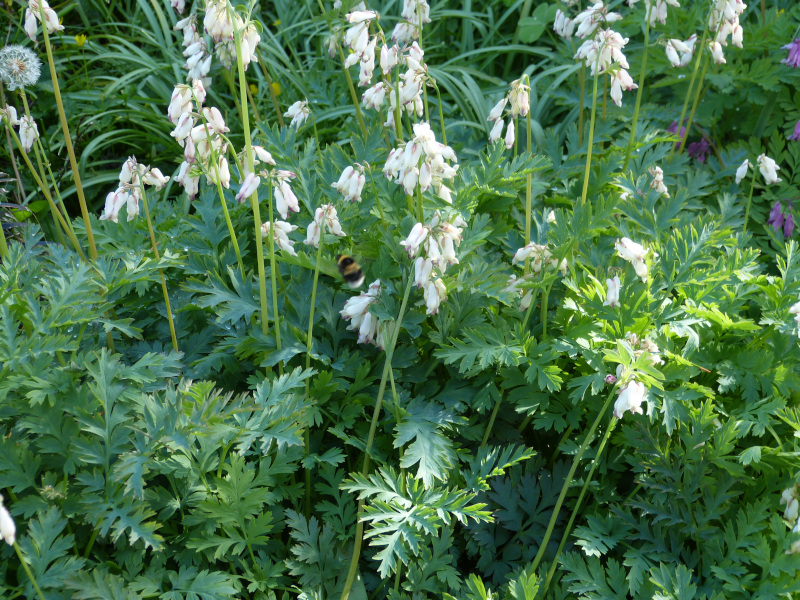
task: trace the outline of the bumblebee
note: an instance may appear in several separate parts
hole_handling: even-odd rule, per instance
[[[360,287],[363,283],[365,279],[363,271],[357,262],[350,255],[339,255],[336,257],[338,270],[348,286],[354,289]]]

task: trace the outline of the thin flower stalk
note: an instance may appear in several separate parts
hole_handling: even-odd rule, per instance
[[[273,322],[275,327],[276,347],[279,352],[281,349],[281,336],[279,322],[277,287],[277,265],[275,251],[274,235],[268,235],[269,245],[271,287],[273,310]],[[273,199],[272,186],[268,186],[269,223],[274,223],[273,206]]]
[[[82,216],[85,226],[89,247],[90,255],[94,261],[98,258],[92,227],[82,185],[79,169],[63,104],[48,31],[45,25],[46,19],[44,8],[44,3],[39,2],[39,6],[46,51],[53,89],[65,144],[69,158],[71,169]]]
[[[561,541],[546,577],[542,590],[542,596],[545,597],[547,590],[558,565],[558,558],[562,551],[571,533],[573,525],[595,471],[606,444],[619,419],[612,416],[611,420],[597,451],[588,474],[584,478],[584,484],[573,509],[569,520],[564,530]]]
[[[708,63],[708,56],[703,53],[703,66],[698,84],[695,90],[695,95],[691,111],[686,124],[686,134],[681,142],[679,150],[681,152],[683,151],[687,143],[691,126],[700,98]]]
[[[525,234],[525,245],[530,244],[531,238],[531,223],[532,201],[532,173],[529,172],[526,177],[526,211]],[[529,109],[526,114],[526,123],[527,145],[528,152],[533,155],[532,142],[532,135],[531,112]],[[530,79],[528,75],[524,75],[528,89],[528,95],[530,95]],[[525,274],[528,275],[530,272],[529,260],[526,260]]]
[[[649,46],[650,19],[645,18],[645,27],[644,48],[642,58],[642,63],[637,93],[632,121],[630,138],[623,165],[622,171],[625,172],[628,166],[631,154],[635,141],[635,137],[643,92],[645,85],[645,77],[647,70],[647,61]]]
[[[390,345],[386,350],[386,357],[366,444],[361,474],[366,477],[369,471],[370,454],[380,413],[388,375],[391,368],[391,362],[414,280],[413,274],[409,273],[406,287],[396,323],[393,329]],[[345,584],[339,600],[347,600],[349,596],[358,568],[363,538],[364,525],[362,520],[357,519],[354,547]],[[359,500],[356,515],[362,514],[364,500]]]
[[[702,37],[698,46],[694,46],[699,49],[696,53],[694,66],[688,89],[684,101],[680,118],[678,122],[678,132],[683,126],[684,120],[689,102],[699,70],[700,63],[706,53],[702,50],[706,47],[706,42],[708,31],[708,25],[706,24]],[[673,145],[670,155],[671,158],[677,146]],[[686,128],[686,133],[684,136],[684,140],[688,138],[688,128]],[[703,86],[701,80],[697,86]]]
[[[535,570],[540,563],[554,528],[562,505],[579,462],[588,447],[590,441],[615,396],[616,386],[609,394],[607,399],[588,431],[583,442],[573,460],[572,465],[566,477],[560,493],[555,505],[547,528],[545,534],[540,543],[539,549],[532,563],[531,569]]]
[[[586,83],[585,79],[586,71],[585,65],[582,61],[579,72],[580,93],[579,116],[579,123],[578,127],[579,139],[579,144],[582,145],[583,139],[584,112],[585,100],[585,93]]]
[[[747,231],[747,227],[749,218],[749,214],[754,190],[756,173],[759,170],[755,167],[752,168],[751,185],[750,190],[747,201],[743,227],[742,234],[745,235]]]
[[[160,267],[158,270],[161,281],[162,290],[165,302],[166,310],[170,331],[173,348],[177,352],[179,351],[175,329],[168,292],[166,281],[162,270]],[[157,261],[160,259],[158,248],[150,215],[144,185],[141,185],[140,190],[142,203],[148,227],[149,234],[154,254]]]
[[[259,286],[262,335],[267,336],[269,331],[268,318],[268,309],[266,291],[266,276],[264,266],[263,239],[261,233],[262,224],[257,189],[249,197],[253,214],[257,264],[259,279]],[[246,88],[247,84],[242,56],[241,41],[241,33],[235,20],[231,18],[234,25],[234,40],[236,48],[240,104],[239,104],[245,141],[245,152],[247,164],[247,172],[254,173],[254,157],[249,120],[249,111],[245,110],[247,106],[246,97]],[[280,333],[276,330],[276,338],[280,349]],[[226,7],[230,16],[231,10],[230,3]],[[273,297],[275,297],[275,290],[273,285]],[[277,325],[277,313],[274,319]],[[273,217],[270,213],[270,223]],[[274,253],[272,256],[274,265]]]
[[[587,196],[590,169],[591,165],[592,151],[595,122],[596,118],[597,100],[599,69],[595,69],[593,88],[593,92],[592,109],[590,121],[589,134],[587,149],[587,155],[581,199],[581,203],[585,204]]]

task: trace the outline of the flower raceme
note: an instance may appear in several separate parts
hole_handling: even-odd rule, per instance
[[[308,106],[308,100],[298,101],[291,105],[287,111],[283,115],[283,116],[291,119],[290,126],[293,126],[297,129],[307,120],[310,115],[310,110]]]
[[[60,24],[58,15],[49,5],[47,0],[28,0],[28,6],[25,12],[24,29],[26,34],[32,41],[36,42],[36,37],[38,29],[37,22],[42,22],[41,9],[43,9],[46,29],[48,34],[64,30],[64,26]]]
[[[445,185],[443,181],[454,179],[458,168],[458,164],[450,165],[444,161],[457,161],[455,153],[452,148],[436,141],[435,136],[428,123],[424,122],[413,125],[414,137],[408,142],[402,144],[390,152],[384,167],[384,173],[387,178],[394,179],[396,184],[402,185],[407,195],[412,195],[418,186],[422,193],[433,187],[437,195],[448,204],[452,203],[451,192]]]
[[[344,169],[338,181],[331,185],[343,196],[344,200],[352,202],[361,202],[361,195],[365,182],[364,167],[358,164],[355,164]]]
[[[395,27],[391,37],[392,41],[400,43],[409,43],[419,38],[423,23],[431,23],[430,14],[430,9],[426,0],[404,0],[403,9],[401,13],[402,20]]]
[[[778,176],[776,172],[780,169],[775,160],[766,156],[765,154],[761,154],[757,159],[757,165],[764,179],[766,184],[770,185],[782,181]]]
[[[488,140],[492,144],[501,138],[504,124],[503,111],[508,103],[510,108],[508,112],[510,119],[504,139],[504,144],[507,149],[511,149],[515,141],[515,130],[514,119],[520,116],[527,116],[530,109],[530,88],[527,84],[523,84],[521,79],[511,82],[508,94],[497,103],[490,112],[487,120],[494,123]]]
[[[592,34],[600,24],[608,24],[622,19],[621,14],[614,12],[609,12],[602,2],[597,2],[586,9],[577,16],[574,20],[574,24],[577,28],[575,35],[580,38],[585,38]]]
[[[343,237],[347,234],[342,230],[338,217],[336,209],[333,204],[325,204],[316,209],[313,221],[309,225],[307,229],[307,237],[305,243],[314,247],[319,247],[322,234],[324,230],[336,236]]]
[[[358,331],[358,343],[376,343],[376,335],[378,331],[378,318],[373,315],[369,312],[369,306],[379,300],[381,289],[381,280],[377,280],[368,287],[367,291],[348,299],[340,313],[341,317],[345,320],[351,321],[346,329],[353,331]]]
[[[533,273],[536,274],[540,273],[544,267],[553,269],[557,269],[564,275],[568,269],[568,264],[566,258],[559,262],[551,253],[547,245],[543,245],[531,243],[517,250],[512,260],[512,265],[520,263],[525,263],[529,258],[531,261],[530,266]]]
[[[130,221],[139,214],[139,203],[144,185],[149,185],[160,191],[170,178],[163,175],[158,168],[150,168],[141,164],[133,157],[129,157],[123,164],[119,177],[119,184],[116,190],[107,195],[103,212],[99,219],[118,222],[118,215],[122,206],[126,206],[127,220]]]
[[[268,222],[263,223],[261,227],[261,233],[263,239],[267,237],[272,233],[275,246],[291,255],[296,257],[297,254],[293,247],[295,242],[289,239],[288,235],[299,227],[277,219],[274,223],[274,227]]]

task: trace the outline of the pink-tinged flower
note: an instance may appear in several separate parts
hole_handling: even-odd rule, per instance
[[[0,121],[4,118],[8,119],[8,124],[12,127],[18,127],[19,121],[15,107],[8,105],[4,108],[0,108]]]
[[[343,319],[351,321],[347,328],[349,331],[359,331],[358,343],[366,343],[375,342],[379,324],[378,319],[368,312],[369,307],[372,303],[377,302],[380,295],[381,287],[380,280],[376,280],[369,287],[367,291],[348,299],[340,313]]]
[[[118,222],[118,215],[120,210],[128,201],[129,194],[123,188],[119,188],[113,192],[109,192],[106,197],[104,209],[102,214],[99,218],[99,220],[110,220],[114,222]]]
[[[202,113],[207,122],[209,127],[213,132],[221,134],[228,132],[229,128],[225,124],[223,118],[219,110],[215,107],[207,107],[202,109]]]
[[[745,158],[745,160],[738,168],[736,172],[735,182],[738,184],[746,177],[749,168],[753,168],[749,160]]]
[[[416,223],[409,234],[406,239],[400,242],[408,254],[409,258],[414,258],[418,252],[420,247],[427,236],[429,232],[429,229],[420,223]]]
[[[605,383],[611,385],[617,382],[617,377],[611,374],[608,374],[604,379]]]
[[[298,129],[310,115],[310,111],[307,100],[302,101],[298,101],[291,105],[287,111],[283,116],[291,119],[290,126],[293,126]]]
[[[514,120],[511,120],[508,125],[506,132],[505,139],[504,137],[504,142],[506,149],[510,149],[514,146],[515,138],[515,131]]]
[[[646,389],[643,384],[634,380],[629,382],[627,386],[621,390],[620,394],[614,406],[614,416],[619,419],[623,416],[625,412],[629,411],[633,414],[643,414],[641,405],[647,398],[647,394]]]
[[[775,202],[769,214],[769,217],[767,221],[767,224],[772,226],[775,231],[779,230],[783,227],[784,217],[780,201],[775,201]]]
[[[292,225],[284,221],[279,220],[274,222],[274,229],[268,221],[261,225],[261,231],[262,237],[267,237],[273,231],[273,239],[276,246],[296,258],[297,254],[293,247],[295,242],[289,239],[288,234],[297,229],[297,225]]]
[[[248,173],[243,182],[239,191],[236,196],[236,200],[241,203],[246,198],[250,197],[257,189],[260,184],[260,177],[256,176],[252,173]]]
[[[687,153],[692,157],[696,159],[699,163],[704,164],[706,158],[709,152],[710,148],[709,144],[705,138],[701,138],[700,141],[690,143],[687,147]]]
[[[792,235],[795,224],[792,212],[787,211],[783,227],[783,231],[784,237],[789,237]]]
[[[331,185],[343,196],[344,200],[352,202],[361,202],[361,195],[365,182],[364,168],[361,165],[357,164],[353,166],[347,166],[342,173],[338,181]]]
[[[794,132],[790,135],[789,135],[787,139],[794,141],[800,141],[800,121],[799,119],[796,125],[795,124]]]
[[[424,288],[424,298],[426,305],[426,314],[431,315],[437,314],[441,302],[446,301],[446,289],[441,279],[437,279],[427,283]]]
[[[281,175],[282,171],[278,171],[278,181],[274,187],[275,203],[275,208],[284,220],[287,218],[289,209],[293,212],[299,212],[299,203],[297,198],[288,184],[287,177]]]
[[[786,59],[781,60],[781,62],[793,68],[800,68],[800,38],[793,40],[790,44],[783,46],[782,49],[790,50]]]
[[[622,103],[622,90],[629,91],[638,88],[638,85],[634,83],[627,70],[620,68],[612,74],[611,79],[612,83],[611,84],[610,96],[616,105],[621,107]]]
[[[620,293],[621,283],[619,277],[615,276],[614,278],[606,280],[607,290],[607,298],[603,305],[615,308],[620,302]]]
[[[39,137],[38,127],[35,121],[26,115],[24,115],[19,120],[19,134],[20,142],[25,153],[29,153],[34,143]]]
[[[670,133],[677,134],[678,132],[678,125],[677,121],[672,121],[671,125],[665,130]],[[682,141],[686,134],[686,127],[682,126],[680,129],[679,139]],[[674,147],[676,150],[679,148],[681,141],[676,142]]]

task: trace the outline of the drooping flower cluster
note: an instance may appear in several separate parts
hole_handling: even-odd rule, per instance
[[[29,153],[34,143],[39,137],[38,128],[35,121],[26,115],[18,118],[16,109],[12,106],[7,105],[0,110],[0,120],[6,121],[8,127],[18,127],[20,143],[24,152]]]
[[[37,22],[42,22],[41,11],[43,7],[45,23],[48,34],[63,30],[64,26],[60,24],[58,15],[49,5],[47,0],[28,0],[28,6],[25,12],[24,29],[26,34],[32,41],[36,42],[36,37],[38,29]]]
[[[600,0],[583,11],[574,19],[574,24],[577,28],[575,35],[580,38],[585,38],[593,34],[600,24],[609,24],[622,19],[621,14],[614,12],[609,12]]]
[[[794,68],[800,68],[800,38],[792,40],[792,42],[782,47],[782,49],[789,50],[788,56],[780,62]]]
[[[359,85],[363,87],[369,86],[372,80],[375,64],[375,52],[378,39],[377,35],[370,37],[369,32],[371,21],[378,18],[377,12],[368,10],[352,11],[346,15],[346,19],[352,26],[344,32],[344,45],[352,51],[345,60],[344,67],[348,68],[357,64],[360,66]]]
[[[530,275],[524,276],[518,278],[515,274],[512,274],[509,279],[508,284],[501,290],[504,292],[514,294],[521,296],[517,310],[524,311],[530,308],[533,298],[533,290],[519,287],[521,284],[532,281],[534,276]]]
[[[565,257],[560,261],[554,256],[547,245],[543,245],[531,243],[517,250],[512,260],[512,265],[520,263],[524,263],[530,259],[530,266],[532,273],[539,274],[543,268],[558,269],[563,276],[568,269],[568,263]]]
[[[347,329],[351,331],[358,331],[358,343],[376,343],[380,320],[369,312],[369,306],[379,300],[381,289],[381,283],[379,279],[369,285],[367,291],[348,299],[340,313],[342,319],[350,321]]]
[[[722,64],[726,62],[722,49],[727,43],[729,35],[733,45],[739,48],[743,48],[743,30],[739,22],[739,17],[748,6],[740,0],[716,0],[709,16],[709,31],[715,33],[708,42],[708,48],[716,64]]]
[[[198,31],[196,14],[191,14],[185,18],[178,21],[173,29],[182,31],[183,37],[184,55],[187,59],[184,67],[187,71],[187,80],[192,81],[196,79],[201,81],[204,87],[208,87],[212,81],[208,76],[211,66],[212,56],[208,49],[206,40]]]
[[[667,12],[667,5],[674,7],[679,8],[680,4],[675,0],[655,0],[655,4],[651,6],[649,2],[647,2],[649,22],[651,27],[655,26],[657,22],[663,25],[666,24]]]
[[[784,237],[789,237],[792,235],[795,225],[792,209],[793,207],[791,203],[788,203],[784,213],[784,207],[780,201],[775,201],[769,215],[767,222],[776,232],[782,229]]]
[[[584,42],[578,50],[574,58],[585,61],[585,65],[591,68],[591,74],[610,72],[611,76],[611,86],[610,95],[617,106],[621,106],[623,90],[629,91],[639,87],[634,83],[627,70],[629,65],[621,49],[630,41],[612,30],[608,29],[599,31],[593,38]]]
[[[242,60],[246,71],[250,62],[257,62],[256,48],[261,39],[255,24],[252,20],[245,23],[239,14],[235,10],[229,9],[227,0],[207,0],[205,6],[204,29],[215,41],[215,51],[220,62],[226,69],[231,69],[236,60],[235,30],[240,32]]]
[[[625,386],[620,388],[619,395],[614,405],[613,414],[617,419],[621,419],[626,411],[632,414],[643,414],[641,404],[647,400],[647,390],[643,384],[635,380],[631,380]]]
[[[428,123],[424,122],[413,125],[414,137],[390,152],[384,167],[384,173],[387,178],[394,178],[396,184],[403,186],[406,193],[411,196],[418,185],[423,194],[432,186],[439,197],[447,203],[452,203],[451,190],[445,186],[444,181],[454,179],[458,168],[457,164],[450,165],[444,161],[457,161],[456,155],[452,148],[436,141],[435,136]]]
[[[619,396],[615,403],[614,410],[614,417],[621,418],[628,410],[633,414],[642,414],[641,404],[647,400],[647,390],[643,384],[635,379],[635,374],[626,371],[622,364],[618,364],[616,370],[616,376],[611,375],[607,376],[606,381],[612,383],[622,379],[619,392]],[[643,358],[653,366],[664,364],[659,347],[651,340],[629,332],[624,338],[633,351],[635,362]]]
[[[0,51],[0,79],[10,91],[35,85],[39,80],[41,73],[41,62],[37,55],[30,49],[17,45],[4,46]]]
[[[501,138],[504,125],[503,112],[507,103],[510,103],[510,108],[508,112],[510,119],[504,139],[504,143],[507,149],[513,147],[515,140],[515,119],[520,116],[527,116],[530,109],[530,87],[519,79],[511,83],[508,94],[497,103],[491,111],[487,120],[494,123],[493,127],[490,133],[489,142],[493,143]]]
[[[355,164],[344,169],[338,181],[331,184],[343,197],[345,201],[356,202],[361,202],[361,195],[365,182],[364,167],[359,164]]]
[[[275,245],[280,249],[285,251],[292,256],[298,256],[293,247],[295,242],[289,239],[288,235],[299,227],[277,219],[272,227],[270,222],[263,223],[261,227],[261,234],[263,239],[267,237],[272,233]]]
[[[116,190],[107,195],[103,212],[99,220],[110,220],[117,223],[119,212],[122,207],[126,205],[127,219],[129,222],[139,214],[139,201],[142,196],[142,189],[144,185],[150,185],[159,191],[169,181],[169,177],[164,176],[159,169],[148,167],[139,163],[135,157],[129,157],[123,164],[119,176],[119,184]]]
[[[757,164],[766,184],[770,185],[782,181],[778,176],[777,172],[781,168],[777,165],[776,161],[762,153],[757,159]]]
[[[620,298],[621,282],[619,276],[615,276],[612,278],[606,279],[606,284],[607,290],[606,299],[603,303],[603,306],[609,306],[610,308],[614,308],[620,304]]]
[[[395,27],[391,37],[392,41],[399,43],[410,43],[414,40],[419,39],[423,24],[431,22],[430,15],[430,9],[426,0],[404,0],[403,9],[401,13],[402,20]]]
[[[437,210],[428,224],[416,223],[405,240],[400,242],[408,254],[409,258],[416,258],[414,265],[415,271],[415,284],[423,290],[427,315],[436,314],[441,303],[447,299],[446,288],[441,278],[448,266],[459,262],[455,252],[462,239],[462,228],[467,225],[463,218],[456,213],[444,217]]]
[[[652,178],[650,186],[651,189],[655,189],[658,193],[669,197],[669,193],[663,180],[663,171],[659,166],[649,167],[648,171]]]
[[[324,204],[316,209],[313,221],[309,225],[307,229],[307,237],[305,243],[314,247],[319,247],[320,242],[323,232],[327,230],[331,234],[341,237],[346,235],[342,229],[338,217],[336,209],[333,204]],[[351,287],[359,287],[363,281]]]
[[[696,34],[692,34],[687,40],[683,41],[676,39],[669,39],[666,43],[666,54],[667,58],[674,67],[683,67],[689,64],[693,57],[694,49],[697,38]]]
[[[3,498],[0,494],[0,541],[5,541],[10,546],[14,546],[16,535],[16,531],[15,524],[9,512],[3,504]]]
[[[615,248],[619,256],[632,264],[637,275],[641,278],[643,282],[647,280],[648,268],[645,259],[650,250],[645,250],[643,246],[635,242],[624,236],[622,239],[618,239],[615,244]]]
[[[280,214],[283,219],[287,218],[289,209],[293,212],[299,212],[299,202],[288,182],[296,177],[296,173],[286,170],[279,169],[274,170],[270,173],[273,183],[273,191],[275,199],[275,210]]]
[[[298,101],[292,104],[289,108],[283,115],[283,116],[291,119],[290,125],[297,129],[307,120],[310,115],[310,110],[308,106],[308,100],[301,100],[303,101]]]
[[[570,40],[575,30],[576,25],[574,20],[569,18],[559,7],[556,12],[553,29],[556,34],[566,40]]]
[[[175,86],[167,112],[170,122],[176,123],[174,131],[170,134],[184,149],[184,161],[181,165],[180,174],[176,179],[183,187],[191,199],[198,193],[199,174],[205,174],[209,183],[218,183],[228,189],[230,185],[230,172],[226,155],[228,144],[224,135],[229,129],[225,124],[220,111],[215,107],[202,107],[206,94],[202,82],[196,79],[191,86],[180,84]]]

